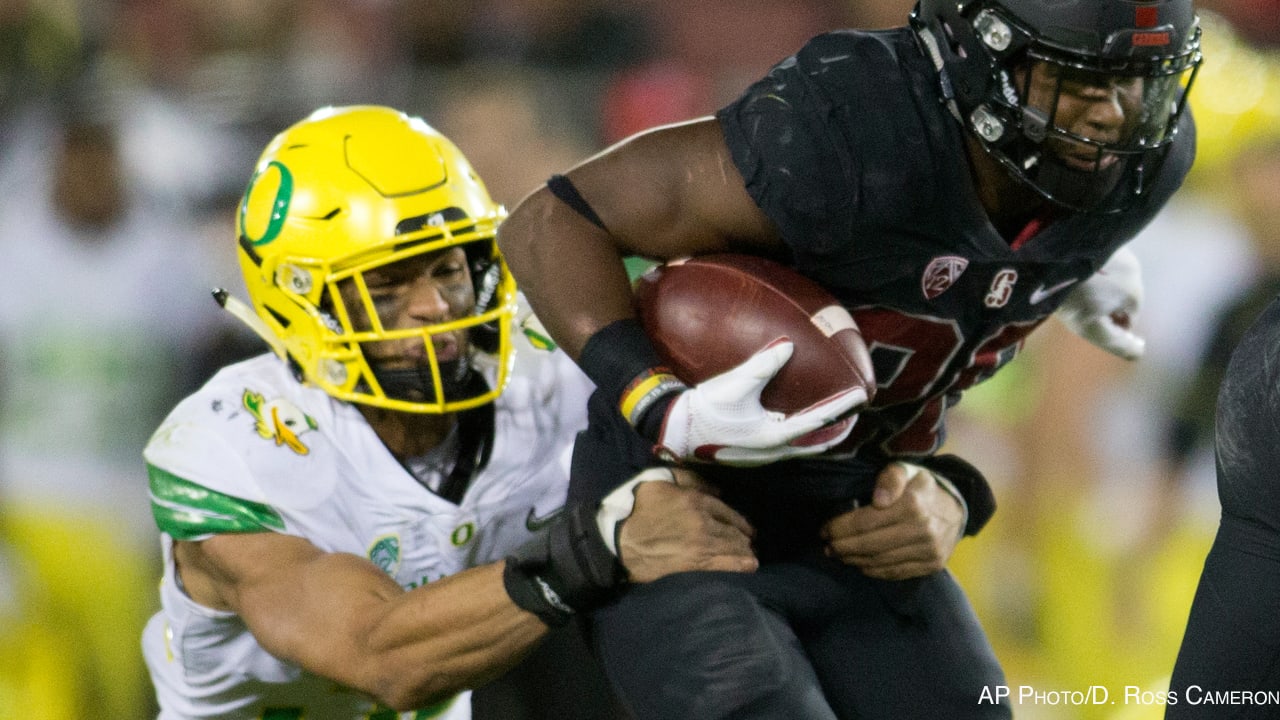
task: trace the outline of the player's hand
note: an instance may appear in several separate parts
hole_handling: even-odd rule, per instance
[[[757,569],[758,561],[751,549],[751,541],[754,531],[747,520],[716,497],[712,487],[689,470],[664,468],[645,471],[651,479],[624,486],[615,491],[633,494],[633,506],[627,516],[618,521],[616,537],[617,553],[632,582],[649,582],[671,573],[698,570],[751,572]],[[619,496],[612,493],[603,506],[619,500]]]
[[[931,574],[945,567],[961,536],[965,520],[963,507],[925,468],[904,462],[893,462],[886,466],[877,478],[872,504],[838,515],[822,528],[828,554],[861,569],[867,576],[889,580],[899,580]]]
[[[674,460],[694,460],[741,466],[761,465],[793,457],[818,454],[843,441],[852,430],[856,417],[845,414],[867,401],[866,391],[860,388],[844,392],[803,411],[789,415],[765,409],[760,400],[763,389],[791,357],[795,345],[784,339],[773,343],[738,366],[684,391],[668,407],[658,439],[659,452]]]
[[[1140,263],[1136,255],[1126,247],[1122,247],[1090,278],[1070,292],[1057,312],[1059,319],[1072,331],[1102,349],[1127,360],[1135,360],[1143,355],[1146,341],[1134,332],[1133,323],[1141,307],[1143,291]]]

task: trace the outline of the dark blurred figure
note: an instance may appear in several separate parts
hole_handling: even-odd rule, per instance
[[[1261,268],[1258,280],[1222,315],[1199,377],[1187,397],[1181,428],[1204,428],[1205,405],[1216,397],[1216,416],[1209,429],[1213,431],[1218,497],[1223,511],[1217,534],[1206,560],[1169,686],[1183,702],[1168,707],[1166,718],[1219,718],[1222,712],[1195,701],[1211,690],[1280,692],[1280,622],[1276,622],[1275,603],[1280,593],[1280,448],[1275,436],[1280,420],[1280,379],[1276,354],[1280,351],[1280,217],[1280,139],[1273,137],[1261,145],[1247,147],[1237,162],[1239,201],[1257,235]],[[1230,717],[1251,718],[1275,717],[1275,709],[1264,706],[1238,708]],[[1196,435],[1186,430],[1175,437],[1184,444]]]
[[[1237,217],[1248,231],[1255,253],[1257,275],[1215,319],[1211,337],[1203,353],[1196,373],[1175,410],[1168,436],[1168,453],[1174,464],[1179,467],[1189,461],[1191,455],[1212,440],[1214,426],[1213,409],[1231,354],[1245,333],[1266,307],[1280,292],[1280,135],[1246,145],[1231,165],[1232,205]]]

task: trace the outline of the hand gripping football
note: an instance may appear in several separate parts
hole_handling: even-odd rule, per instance
[[[869,403],[875,392],[875,381],[867,348],[852,317],[837,300],[815,282],[792,269],[760,257],[736,254],[718,254],[673,261],[650,269],[637,280],[634,292],[635,308],[660,357],[681,380],[692,386],[736,366],[781,337],[794,342],[794,354],[764,389],[760,400],[763,407],[790,415],[852,388],[864,388]]]

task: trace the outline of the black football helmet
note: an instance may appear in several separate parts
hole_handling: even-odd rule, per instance
[[[939,72],[943,96],[954,114],[985,149],[1019,179],[1049,201],[1077,210],[1099,212],[1123,211],[1147,190],[1177,134],[1177,125],[1201,59],[1199,22],[1190,0],[920,0],[911,15],[911,24]],[[1056,122],[1065,87],[1104,88],[1124,98],[1126,118],[1122,130],[1093,138]],[[1050,90],[1032,104],[1032,67],[1042,63],[1037,82],[1049,77]]]

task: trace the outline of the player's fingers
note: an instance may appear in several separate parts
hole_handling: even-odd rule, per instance
[[[788,443],[789,448],[810,448],[821,453],[843,442],[852,431],[857,420],[858,415],[851,415],[795,438]]]
[[[917,499],[907,496],[886,508],[882,508],[869,505],[853,509],[832,518],[823,526],[821,533],[824,538],[865,535],[874,531],[900,524],[910,517],[918,505]]]
[[[807,432],[829,424],[867,402],[868,394],[865,387],[851,387],[827,398],[805,409],[787,416],[780,424],[792,428],[806,428]]]
[[[889,566],[866,569],[860,568],[864,574],[870,577],[883,580],[903,580],[930,575],[942,569],[943,565],[924,562],[906,562]]]
[[[755,529],[744,516],[715,497],[706,497],[703,503],[706,511],[711,519],[724,526],[732,529],[746,538],[754,537]]]
[[[691,469],[683,467],[671,468],[674,484],[679,487],[692,489],[710,495],[718,497],[721,489],[716,485],[707,481],[699,474]]]
[[[779,337],[737,366],[704,382],[705,390],[708,394],[727,399],[746,397],[753,393],[758,395],[763,388],[780,370],[790,358],[794,350],[794,344],[787,337]]]
[[[927,540],[922,539],[908,544],[882,549],[876,552],[853,552],[840,557],[848,564],[853,564],[863,568],[871,568],[884,567],[905,562],[942,562],[943,556],[939,548],[935,547]]]
[[[748,573],[756,571],[759,566],[759,561],[753,554],[734,554],[718,555],[707,558],[701,569],[709,571],[736,572]]]
[[[864,533],[831,537],[826,542],[833,552],[848,561],[856,560],[865,562],[882,555],[889,554],[894,557],[922,557],[932,543],[928,533],[918,526],[895,524]]]
[[[923,468],[915,465],[903,462],[894,462],[889,464],[878,474],[876,483],[873,493],[873,506],[880,509],[887,508],[898,500],[906,490],[910,482],[924,472]]]
[[[1111,350],[1115,355],[1127,360],[1133,360],[1142,356],[1145,349],[1145,340],[1134,332],[1128,327],[1116,321],[1113,314],[1099,319],[1100,333],[1105,340],[1107,348]]]
[[[791,357],[794,351],[794,344],[785,336],[776,339],[741,365],[739,369],[742,375],[766,381],[776,375]]]
[[[785,444],[785,440],[779,440],[775,442],[771,439],[772,446],[767,448],[726,447],[718,449],[713,453],[714,459],[717,464],[741,467],[755,467],[780,461],[786,459],[815,455],[825,451],[824,446],[794,447]]]

